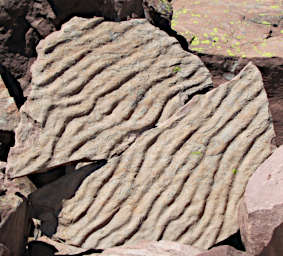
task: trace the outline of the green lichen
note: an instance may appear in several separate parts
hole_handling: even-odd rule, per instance
[[[203,153],[199,151],[194,151],[190,154],[199,155],[201,155]]]
[[[173,68],[173,72],[176,73],[181,71],[181,67],[177,66]]]

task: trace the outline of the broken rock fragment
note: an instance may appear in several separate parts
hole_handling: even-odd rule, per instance
[[[235,213],[249,178],[260,164],[275,150],[271,142],[275,135],[268,107],[268,103],[259,71],[251,62],[234,79],[203,95],[198,95],[168,118],[158,122],[154,128],[143,131],[121,155],[113,155],[104,166],[84,177],[74,188],[75,193],[64,196],[63,203],[53,191],[62,191],[75,179],[67,176],[33,193],[31,197],[32,205],[42,205],[37,214],[39,218],[45,215],[45,204],[56,208],[53,214],[57,219],[57,227],[51,235],[56,239],[63,240],[68,244],[84,248],[106,249],[117,245],[132,243],[141,240],[171,240],[206,249],[230,236],[238,230],[237,217]],[[50,226],[46,221],[46,227]]]
[[[245,245],[247,251],[254,255],[269,256],[283,255],[282,236],[283,238],[283,166],[282,162],[283,154],[283,146],[281,146],[260,166],[249,180],[241,205],[239,213],[239,217],[242,239]]]
[[[12,256],[21,256],[25,249],[25,246],[29,232],[29,221],[30,207],[26,199],[29,194],[35,189],[32,183],[28,179],[27,177],[19,178],[12,181],[8,180],[4,173],[4,165],[0,163],[0,243],[4,244],[9,250]]]
[[[63,26],[61,30],[50,35],[46,39],[41,41],[37,48],[38,56],[31,69],[32,75],[32,90],[25,105],[21,109],[21,121],[16,132],[16,145],[10,152],[8,162],[8,172],[11,177],[17,177],[36,172],[43,172],[47,170],[70,162],[108,159],[122,153],[145,131],[151,129],[174,114],[193,95],[206,90],[211,87],[211,76],[198,57],[183,51],[176,40],[144,20],[134,20],[117,23],[104,21],[103,18],[84,19],[75,17]]]

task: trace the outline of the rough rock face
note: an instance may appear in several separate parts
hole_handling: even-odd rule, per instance
[[[218,55],[245,57],[273,57],[271,56],[283,57],[283,46],[282,42],[283,32],[283,14],[282,16],[283,2],[280,0],[231,0],[227,1],[209,0],[188,1],[186,0],[174,0],[173,3],[174,14],[172,22],[172,28],[181,33],[191,42],[190,49],[200,52]]]
[[[283,255],[282,236],[283,238],[283,188],[283,166],[282,162],[283,152],[283,146],[281,146],[258,168],[249,181],[243,198],[239,213],[239,218],[242,238],[248,252],[254,255],[268,256]]]
[[[20,178],[13,181],[8,181],[3,173],[3,164],[2,166],[0,161],[0,243],[4,244],[10,251],[12,256],[20,256],[24,250],[26,241],[28,235],[29,229],[29,217],[30,209],[28,204],[26,198],[30,193],[34,191],[34,187],[26,177]]]
[[[104,166],[92,173],[88,171],[88,176],[78,185],[74,185],[75,194],[58,198],[58,191],[65,191],[67,185],[77,178],[67,176],[33,194],[31,199],[34,206],[42,206],[37,215],[54,216],[45,225],[50,228],[58,215],[54,237],[65,241],[69,244],[86,248],[106,248],[139,240],[173,240],[203,248],[207,248],[236,232],[238,228],[236,212],[239,200],[242,196],[248,179],[256,169],[272,152],[274,147],[271,143],[274,133],[268,109],[268,104],[260,74],[255,66],[249,64],[237,77],[202,96],[196,96],[172,116],[157,123],[154,128],[145,131],[120,155],[113,155]],[[154,99],[156,103],[159,99],[160,95]],[[56,195],[51,193],[56,190]]]
[[[225,246],[221,246],[213,248],[208,251],[199,254],[196,256],[254,256],[252,255],[242,251],[237,250],[234,248],[230,246],[224,245]]]
[[[145,15],[145,16],[149,22],[162,28],[166,29],[170,28],[171,24],[171,20],[173,15],[173,10],[172,6],[168,0],[143,0],[143,7]]]
[[[0,244],[0,256],[11,256],[9,249],[4,245],[2,244]]]
[[[155,256],[159,255],[166,256],[198,256],[203,250],[198,249],[187,245],[183,245],[179,243],[168,241],[157,241],[159,242],[151,241],[141,241],[136,243],[119,247],[116,247],[105,250],[102,254],[104,256],[141,256]]]
[[[89,16],[93,17],[94,15],[106,17],[111,20],[123,20],[130,18],[144,17],[142,4],[142,0],[97,0],[93,1],[89,0],[74,0],[70,1],[62,0],[2,0],[0,4],[0,63],[17,79],[21,82],[21,86],[25,91],[25,95],[28,95],[28,86],[30,78],[29,69],[30,66],[36,56],[35,48],[40,39],[44,38],[49,34],[59,28],[66,20],[75,15],[85,16]]]
[[[0,110],[1,108],[0,117],[0,131],[14,131],[18,124],[20,118],[18,110],[14,100],[10,95],[0,75]]]
[[[211,87],[211,81],[210,74],[199,58],[182,50],[176,39],[169,37],[166,33],[151,25],[145,20],[132,20],[119,23],[111,22],[104,22],[102,18],[85,19],[81,18],[73,18],[70,22],[66,23],[61,30],[52,34],[40,43],[37,48],[38,58],[31,68],[33,76],[32,81],[32,91],[26,103],[21,109],[21,120],[16,133],[16,146],[10,150],[8,162],[8,172],[11,177],[17,177],[36,172],[42,172],[54,167],[71,162],[107,159],[120,154],[128,148],[145,130],[149,130],[170,117],[193,95],[201,92]]]
[[[282,120],[283,102],[283,75],[282,77],[283,69],[283,58],[278,57],[270,58],[250,58],[252,59],[242,58],[230,57],[218,55],[200,54],[197,56],[199,56],[211,73],[214,86],[216,87],[221,84],[230,80],[238,74],[248,62],[252,61],[258,68],[262,74],[264,86],[268,97],[270,110],[276,135],[276,145],[279,146],[283,144],[283,124]]]
[[[13,146],[14,142],[14,131],[17,126],[19,122],[20,116],[16,105],[14,99],[10,96],[8,91],[0,75],[0,110],[1,108],[0,115],[0,161],[4,161],[7,160],[7,157],[10,146]]]
[[[55,252],[60,255],[79,255],[83,256],[84,254],[85,251],[87,255],[93,256],[97,255],[98,254],[91,254],[89,250],[76,247],[68,245],[54,241],[49,238],[45,236],[43,236],[33,241],[29,242],[28,246],[28,250],[30,254],[30,256],[35,256],[42,255],[46,256],[51,255],[53,256]]]
[[[142,5],[142,0],[98,0],[94,1],[88,0],[74,0],[70,1],[66,0],[49,0],[51,4],[56,11],[57,17],[58,22],[61,22],[72,15],[80,14],[84,16],[88,15],[95,16],[93,15],[105,17],[107,19],[119,21],[120,20],[126,20],[132,18],[144,17],[144,13]]]

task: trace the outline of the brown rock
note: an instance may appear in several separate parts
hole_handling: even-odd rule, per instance
[[[4,245],[2,244],[0,244],[0,256],[11,256],[9,249]]]
[[[10,251],[12,256],[21,256],[25,249],[25,245],[29,231],[29,219],[30,207],[27,202],[26,198],[34,189],[33,185],[30,182],[26,177],[13,180],[14,181],[7,180],[5,176],[1,170],[0,175],[0,239],[0,243],[4,244]]]
[[[172,6],[168,0],[143,0],[143,5],[145,16],[150,23],[166,30],[166,29],[170,28],[171,24],[171,20],[173,15],[173,10]]]
[[[94,256],[98,254],[93,253],[89,250],[69,245],[55,241],[45,236],[42,236],[36,240],[29,242],[28,246],[29,250],[30,256],[35,256],[42,255],[46,256],[50,255],[54,255],[54,253],[61,255],[82,255],[80,256],[87,255]],[[45,254],[42,254],[44,250]],[[91,250],[94,251],[96,250]]]
[[[155,256],[159,255],[166,256],[198,256],[203,250],[198,249],[191,246],[185,245],[179,243],[168,241],[140,241],[133,244],[116,247],[105,250],[102,254],[104,256]]]
[[[0,75],[0,106],[1,110],[0,115],[0,130],[3,131],[14,131],[18,124],[20,118],[18,110],[14,100],[10,95]]]
[[[10,147],[14,145],[14,131],[18,124],[20,120],[20,116],[16,105],[14,100],[10,95],[0,75],[0,110],[1,108],[0,115],[0,161],[6,161],[9,150]]]
[[[232,247],[227,245],[223,245],[223,246],[216,247],[211,249],[208,251],[199,254],[196,256],[252,256],[252,255],[242,251],[236,250],[236,249]]]
[[[40,43],[37,48],[38,58],[32,67],[32,91],[26,103],[21,109],[21,122],[16,132],[16,146],[10,150],[8,162],[8,172],[11,177],[17,177],[36,172],[43,172],[54,167],[77,161],[92,161],[110,158],[123,152],[145,131],[154,127],[174,114],[193,95],[206,90],[211,86],[210,74],[199,58],[182,50],[176,39],[169,37],[166,33],[151,25],[145,20],[133,20],[119,23],[111,22],[104,22],[102,18],[85,19],[79,18],[74,18],[62,27],[61,31],[53,33]]]
[[[283,255],[282,236],[283,238],[283,201],[282,203],[283,193],[282,187],[283,179],[282,161],[283,151],[283,146],[281,146],[258,168],[249,181],[242,202],[239,213],[239,219],[242,238],[247,251],[254,255],[268,256]]]
[[[202,96],[197,96],[169,118],[157,123],[155,128],[145,131],[120,155],[112,156],[104,166],[92,173],[89,169],[87,176],[76,178],[67,176],[33,193],[31,197],[32,203],[38,211],[37,216],[54,216],[45,225],[50,227],[58,217],[58,224],[51,234],[56,239],[61,239],[72,245],[85,248],[96,248],[101,249],[145,239],[152,240],[173,240],[203,248],[208,248],[239,230],[235,213],[249,178],[256,169],[272,152],[274,147],[271,143],[274,133],[268,109],[268,103],[259,72],[254,65],[249,64],[237,77]],[[71,190],[73,185],[73,192],[59,198],[58,194],[65,192],[66,186]],[[73,179],[80,184],[71,185]],[[80,175],[85,175],[79,170]]]
[[[190,49],[200,52],[209,54],[230,56],[247,57],[269,57],[274,56],[279,57],[283,57],[282,31],[283,29],[282,9],[283,5],[281,0],[264,1],[246,0],[213,1],[207,0],[189,1],[185,0],[174,0],[173,3],[174,14],[172,22],[172,28],[181,33],[191,42]]]
[[[20,82],[26,96],[30,92],[28,87],[30,79],[29,72],[28,72],[30,64],[36,56],[35,48],[39,41],[58,28],[68,19],[74,15],[91,16],[102,16],[112,20],[124,20],[131,18],[144,17],[142,4],[142,0],[108,0],[110,1],[100,0],[93,1],[87,0],[74,0],[70,1],[64,0],[9,0],[0,1],[0,62],[11,75]]]

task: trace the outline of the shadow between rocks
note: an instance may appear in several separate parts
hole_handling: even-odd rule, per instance
[[[81,253],[73,254],[58,254],[58,251],[54,246],[44,242],[40,241],[31,241],[27,246],[27,250],[24,256],[54,256],[56,253],[56,256],[85,256],[93,254],[99,254],[103,252],[103,250],[99,249],[89,249]]]
[[[4,66],[0,64],[0,74],[3,80],[3,81],[6,86],[11,97],[13,97],[15,102],[18,109],[20,109],[26,100],[26,99],[24,96],[23,91],[20,84],[16,79]]]
[[[220,246],[227,245],[231,246],[238,250],[243,251],[245,251],[245,247],[241,239],[240,230],[237,231],[237,232],[231,235],[231,236],[224,240],[216,244],[209,248],[209,249]]]
[[[101,160],[78,169],[41,188],[29,195],[28,199],[31,205],[31,218],[38,219],[41,223],[39,228],[43,234],[49,237],[56,233],[57,228],[58,224],[58,216],[62,208],[63,201],[72,198],[81,184],[85,178],[105,165],[108,162],[105,160]]]

